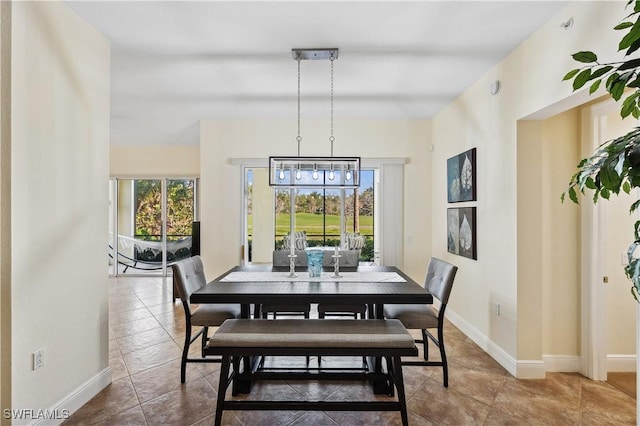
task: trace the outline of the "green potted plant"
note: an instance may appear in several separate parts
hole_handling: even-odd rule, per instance
[[[631,0],[626,3],[627,15],[614,29],[623,33],[617,50],[624,53],[623,60],[615,62],[601,62],[596,54],[590,51],[581,51],[572,55],[573,59],[582,65],[566,73],[563,80],[572,81],[574,91],[589,85],[589,94],[595,93],[603,84],[609,95],[617,102],[624,98],[620,111],[622,119],[631,116],[640,119],[640,58],[630,57],[640,49],[640,0]],[[596,149],[593,155],[580,161],[577,172],[572,176],[568,187],[561,197],[563,202],[566,195],[575,203],[579,203],[578,194],[593,191],[593,203],[610,198],[611,194],[618,194],[622,191],[629,194],[633,188],[640,188],[640,127],[636,127],[625,135],[605,142]],[[634,223],[634,239],[627,251],[629,263],[625,267],[625,273],[632,283],[631,291],[636,301],[640,302],[640,257],[637,252],[640,245],[640,219]],[[630,205],[630,213],[636,211],[640,205],[640,199]]]

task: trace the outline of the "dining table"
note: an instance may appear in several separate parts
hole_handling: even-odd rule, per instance
[[[292,277],[288,267],[275,267],[270,264],[235,266],[214,279],[192,294],[191,302],[196,304],[211,303],[233,303],[242,305],[241,317],[250,318],[251,305],[268,304],[304,304],[308,303],[347,304],[365,304],[374,306],[374,312],[370,313],[370,318],[383,319],[383,304],[433,304],[433,297],[424,288],[395,266],[362,266],[339,269],[339,278],[335,276],[333,269],[324,271],[320,277],[310,277],[305,267],[295,270],[296,277]]]
[[[298,268],[293,275],[288,267],[275,267],[271,264],[235,266],[211,281],[191,295],[191,302],[197,304],[220,303],[241,304],[241,318],[251,318],[251,312],[258,312],[260,304],[276,304],[280,305],[293,304],[366,304],[369,308],[369,319],[383,319],[383,305],[388,304],[433,304],[433,297],[428,291],[395,266],[362,266],[339,269],[337,276],[333,268],[323,271],[319,277],[311,277],[305,268]],[[387,393],[388,387],[383,384],[374,384],[374,393]],[[234,388],[241,393],[249,392],[251,385],[245,381],[244,385]],[[373,359],[372,366],[379,369],[380,362]],[[246,361],[245,371],[253,368]]]

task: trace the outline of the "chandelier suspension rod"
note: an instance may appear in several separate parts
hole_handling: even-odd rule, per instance
[[[300,128],[301,114],[300,110],[301,90],[301,60],[300,55],[298,55],[297,62],[297,135],[296,139],[297,143],[297,154],[300,158],[300,150],[301,142],[302,138],[300,134]]]
[[[334,118],[334,64],[335,56],[332,51],[330,58],[330,135],[329,139],[331,147],[330,152],[330,156],[333,157],[334,151],[334,140],[335,142],[334,133],[334,122],[333,124]]]

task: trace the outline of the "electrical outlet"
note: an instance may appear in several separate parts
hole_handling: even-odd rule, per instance
[[[499,317],[501,313],[500,310],[500,304],[498,303],[496,303],[495,308],[497,317],[498,315]]]
[[[44,366],[44,348],[43,348],[36,350],[33,354],[33,370],[35,370],[39,368]]]

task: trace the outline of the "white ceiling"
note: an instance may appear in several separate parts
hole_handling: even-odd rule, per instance
[[[112,42],[112,96],[111,139],[113,144],[198,144],[200,119],[245,118],[297,118],[297,66],[291,55],[291,48],[339,48],[339,57],[335,64],[335,117],[395,119],[432,117],[555,14],[565,5],[565,1],[437,1],[275,2],[215,1],[187,2],[183,1],[99,2],[71,1],[68,5]],[[329,61],[302,61],[301,118],[329,118]]]

